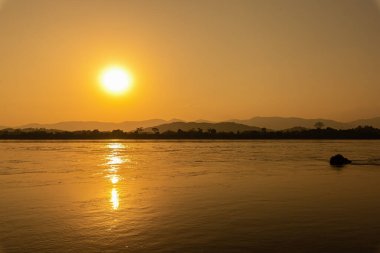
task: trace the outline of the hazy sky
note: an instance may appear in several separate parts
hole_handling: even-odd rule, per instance
[[[192,120],[197,119],[224,120],[234,118],[249,118],[255,116],[296,116],[310,118],[322,117],[343,120],[380,116],[380,3],[374,0],[184,0],[166,1],[162,0],[138,1],[120,0],[0,0],[0,125],[14,125],[34,122],[47,123],[70,120],[122,121],[155,118]],[[98,77],[103,68],[111,64],[123,65],[133,73],[135,81],[129,93],[119,97],[111,96],[99,88]]]

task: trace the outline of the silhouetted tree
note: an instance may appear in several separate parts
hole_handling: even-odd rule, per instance
[[[199,129],[193,129],[188,131],[184,131],[179,128],[177,132],[173,131],[167,131],[162,133],[152,134],[144,133],[136,134],[142,131],[140,127],[135,131],[129,132],[125,132],[121,130],[105,131],[92,130],[70,131],[64,131],[48,129],[6,129],[0,130],[0,139],[87,139],[110,139],[114,138],[127,139],[194,139],[198,138],[207,139],[287,139],[380,139],[380,130],[369,126],[360,126],[356,128],[341,130],[329,127],[322,129],[303,129],[296,131],[264,131],[264,129],[258,131],[226,132],[219,132],[211,128],[201,133],[200,134]]]
[[[142,127],[138,127],[137,129],[136,127],[135,133],[138,134],[142,132],[143,130],[143,128]]]
[[[315,128],[320,129],[324,127],[324,123],[319,121],[320,122],[316,122],[314,125]]]
[[[159,129],[155,127],[153,127],[152,130],[154,133],[155,134],[159,134]]]
[[[216,134],[217,130],[216,132],[216,129],[208,129],[208,133],[211,134]]]

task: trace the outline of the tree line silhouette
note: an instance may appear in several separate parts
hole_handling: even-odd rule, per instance
[[[218,132],[214,129],[194,129],[187,131],[180,130],[176,131],[166,131],[161,133],[158,128],[154,128],[149,132],[145,132],[142,128],[138,128],[134,131],[127,132],[121,130],[105,131],[93,130],[71,131],[65,131],[41,129],[6,129],[0,130],[0,139],[7,140],[47,140],[84,139],[234,139],[238,140],[251,139],[380,139],[380,129],[374,128],[370,126],[360,126],[356,128],[343,130],[330,128],[323,128],[319,123],[315,129],[305,129],[293,130],[273,131],[263,128],[259,131],[229,132]]]

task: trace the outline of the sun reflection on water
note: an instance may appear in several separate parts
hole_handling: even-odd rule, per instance
[[[112,183],[113,184],[117,184],[119,181],[119,177],[116,175],[114,175],[110,177],[110,179]]]
[[[110,148],[111,150],[116,149],[121,149],[125,148],[125,145],[121,143],[111,143],[107,145],[109,149]]]
[[[117,156],[113,154],[111,155],[110,155],[108,159],[109,161],[106,163],[109,165],[119,165],[125,162],[123,160],[122,158]]]
[[[119,208],[119,193],[117,189],[115,188],[113,188],[111,192],[111,197],[110,202],[112,203],[112,207],[115,211],[116,210]]]
[[[118,166],[111,166],[113,165],[109,166],[110,167],[106,170],[110,173],[116,173],[118,170]]]
[[[106,177],[112,185],[112,189],[110,192],[110,200],[111,206],[113,210],[117,210],[119,208],[120,204],[120,200],[118,184],[120,183],[121,179],[120,175],[118,173],[122,164],[128,161],[128,160],[119,155],[121,150],[125,149],[125,145],[121,143],[109,143],[111,144],[107,144],[107,148],[108,148],[110,152],[106,158],[107,162],[106,163],[107,167],[106,172],[107,170],[107,174]]]

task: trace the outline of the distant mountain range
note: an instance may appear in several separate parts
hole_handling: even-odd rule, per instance
[[[239,132],[248,131],[261,131],[261,128],[246,125],[233,122],[208,123],[206,122],[172,122],[174,123],[170,123],[159,125],[160,126],[155,126],[155,128],[159,129],[160,132],[173,131],[177,131],[180,129],[184,131],[194,130],[197,131],[200,129],[204,130],[202,131],[207,131],[209,129],[214,129],[218,132],[236,132],[241,131]],[[153,128],[147,128],[143,130],[146,131],[151,132]]]
[[[337,129],[347,129],[354,128],[358,126],[366,126],[364,125],[372,126],[376,128],[380,128],[380,117],[373,118],[369,119],[365,119],[357,120],[349,122],[340,122],[332,120],[324,119],[307,119],[292,117],[288,118],[280,117],[256,117],[246,120],[230,120],[230,121],[246,125],[259,127],[262,128],[264,127],[269,129],[278,130],[290,129],[295,127],[314,128],[314,124],[317,122],[322,122],[325,127],[329,127]]]
[[[266,128],[269,130],[281,130],[307,128],[314,128],[315,122],[322,122],[325,127],[329,127],[337,129],[347,129],[354,128],[360,125],[363,126],[368,125],[376,128],[380,128],[380,117],[357,120],[349,122],[341,122],[325,119],[312,119],[276,117],[256,117],[246,120],[233,119],[225,122],[213,122],[205,120],[200,120],[193,122],[187,122],[177,119],[168,120],[156,119],[141,121],[127,121],[118,123],[108,122],[84,121],[72,121],[49,124],[30,124],[13,127],[22,129],[29,128],[39,128],[63,130],[69,131],[86,130],[92,130],[97,129],[101,131],[111,131],[117,129],[125,131],[131,131],[141,127],[146,131],[150,131],[154,126],[162,132],[169,130],[176,131],[179,129],[186,131],[193,129],[197,130],[198,129],[207,130],[211,128],[220,131],[238,131],[257,130],[262,128]],[[9,128],[5,126],[0,126],[0,129]]]
[[[12,128],[23,128],[21,129],[30,128],[38,128],[53,129],[69,131],[88,130],[92,130],[97,129],[101,131],[111,131],[117,129],[125,131],[131,131],[136,129],[140,127],[145,128],[163,124],[178,121],[180,120],[175,119],[168,121],[160,119],[150,119],[152,120],[136,121],[127,121],[118,123],[110,122],[85,121],[72,121],[62,122],[51,124],[40,124],[34,123],[20,126]]]

